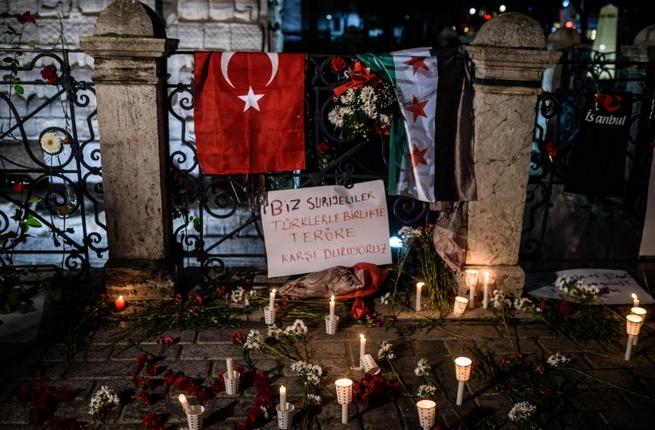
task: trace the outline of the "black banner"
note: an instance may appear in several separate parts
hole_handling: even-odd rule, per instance
[[[565,191],[593,196],[610,196],[619,197],[623,195],[625,174],[626,151],[629,135],[630,117],[632,108],[630,98],[620,93],[601,93],[594,95],[590,95],[585,104],[582,121],[578,135],[568,156],[568,165]]]

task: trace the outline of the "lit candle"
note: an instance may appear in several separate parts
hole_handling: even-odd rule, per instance
[[[366,339],[364,335],[362,334],[360,334],[360,367],[363,367],[363,356],[365,355],[366,343]]]
[[[189,411],[190,409],[190,407],[186,397],[184,394],[180,394],[178,397],[179,402],[180,402],[182,407],[184,411]]]
[[[474,269],[469,269],[465,271],[465,280],[466,284],[469,289],[469,295],[470,293],[469,302],[469,306],[471,309],[474,308],[475,297],[476,291],[476,287],[478,280],[478,271]]]
[[[125,301],[122,295],[118,295],[120,296],[115,300],[114,304],[117,311],[121,311],[125,309],[126,303],[125,305]]]
[[[419,417],[419,422],[421,429],[425,430],[429,430],[433,428],[435,423],[436,415],[436,403],[433,401],[428,399],[419,400],[416,404]]]
[[[639,307],[632,307],[631,309],[631,313],[635,315],[639,316],[643,319],[642,320],[640,324],[640,327],[643,326],[647,312],[645,308]],[[637,346],[638,344],[639,334],[633,336],[633,346]]]
[[[275,299],[276,289],[272,289],[271,293],[270,291],[269,304],[269,309],[272,311],[274,309],[274,305]]]
[[[338,403],[342,405],[342,423],[347,425],[348,421],[348,406],[352,401],[352,395],[353,381],[347,378],[342,378],[335,381],[336,390],[337,398]]]
[[[643,322],[643,318],[635,314],[631,314],[626,317],[626,329],[628,336],[628,338],[625,355],[625,361],[630,361],[632,346],[634,341],[634,337],[638,335],[640,330],[641,323]]]
[[[485,270],[483,274],[483,309],[487,309],[488,307],[489,295],[490,273],[488,270]]]
[[[416,312],[419,312],[421,309],[421,294],[422,288],[425,283],[423,282],[418,282],[416,285]]]
[[[632,296],[633,303],[633,307],[639,307],[640,305],[640,301],[635,293],[632,293],[631,298]]]
[[[464,385],[470,378],[472,361],[469,357],[460,356],[455,359],[456,378],[458,381],[458,389],[457,394],[456,405],[460,406],[462,404],[464,391]]]
[[[286,399],[287,395],[286,387],[282,385],[279,390],[280,400],[280,404],[279,406],[281,411],[286,411],[287,409],[287,403]]]
[[[231,357],[227,357],[229,358],[226,358],[227,372],[227,378],[231,378],[230,379],[234,378],[233,360]]]
[[[329,313],[330,319],[334,319],[335,313],[335,297],[336,296],[332,295],[329,304]]]
[[[456,316],[462,316],[464,313],[468,304],[468,300],[466,297],[462,296],[456,296],[455,299],[453,311],[453,315]]]

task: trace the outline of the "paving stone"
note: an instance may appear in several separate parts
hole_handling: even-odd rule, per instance
[[[611,428],[625,430],[639,430],[652,429],[655,417],[652,409],[637,409],[633,408],[631,409],[601,411],[600,414],[608,423]]]
[[[345,342],[333,341],[316,341],[309,345],[309,352],[312,357],[320,358],[324,358],[345,357],[347,353],[347,346]]]
[[[425,358],[429,360],[429,362],[432,357],[439,356],[449,355],[449,351],[446,347],[444,341],[438,340],[418,340],[414,342],[414,348],[417,357],[421,358]]]
[[[149,345],[144,345],[132,346],[120,348],[116,348],[113,355],[111,356],[111,360],[120,361],[128,360],[133,362],[139,356],[145,353],[149,353],[159,357],[161,349],[162,348],[158,345],[147,344]],[[165,349],[162,356],[165,360],[172,360],[176,359],[179,353],[181,346],[177,345],[173,345]]]
[[[376,407],[368,409],[362,409],[360,412],[360,419],[363,424],[362,427],[365,430],[374,430],[388,428],[399,428],[403,426],[399,415],[393,403],[386,407]]]
[[[647,356],[639,352],[633,352],[631,359],[626,362],[624,358],[624,352],[618,351],[613,352],[607,352],[603,354],[585,354],[586,357],[594,368],[637,368],[652,367],[654,364]]]
[[[349,405],[348,412],[348,425],[341,424],[341,405],[337,404],[337,402],[331,399],[330,401],[324,401],[317,418],[320,424],[321,428],[332,429],[361,429],[357,408],[355,404]]]
[[[231,343],[232,336],[235,332],[240,331],[244,332],[246,335],[250,329],[248,327],[244,327],[246,323],[241,324],[239,328],[216,328],[200,330],[198,333],[196,343],[200,344],[227,343]]]
[[[0,404],[0,424],[29,424],[30,414],[30,409],[31,407],[29,402],[19,402],[13,401],[11,402],[7,402]]]
[[[242,357],[242,351],[241,346],[229,344],[206,344],[200,345],[194,344],[192,345],[186,345],[182,346],[182,350],[180,356],[179,355],[180,360],[217,360],[224,359],[228,357]]]
[[[585,390],[587,389],[577,391],[575,398],[571,400],[582,410],[593,410],[601,412],[605,410],[616,409],[627,407],[625,399],[614,390]]]
[[[173,372],[182,371],[188,376],[192,378],[206,378],[211,375],[212,363],[211,361],[197,360],[189,360],[185,361],[177,360],[173,361],[165,360],[159,363],[160,366],[164,366],[168,369],[172,370]]]
[[[586,349],[583,344],[576,343],[565,337],[559,336],[560,337],[548,338],[540,337],[537,342],[544,350],[544,351],[552,353],[556,352],[560,352],[564,353],[569,352],[578,352]]]
[[[194,342],[197,334],[195,330],[172,330],[170,331],[164,332],[151,339],[146,340],[141,344],[156,344],[157,338],[164,336],[171,336],[175,340],[176,344],[190,344]]]
[[[130,361],[107,361],[103,362],[98,362],[91,365],[84,362],[73,362],[65,373],[66,378],[71,379],[118,379],[123,378],[133,369],[133,363]]]
[[[111,344],[128,344],[128,332],[124,329],[116,327],[103,327],[98,330],[95,333],[92,337],[92,342],[96,344],[104,344],[102,345]]]
[[[186,423],[186,417],[177,399],[165,398],[148,407],[139,406],[133,403],[126,405],[121,416],[120,421],[122,423],[141,423],[143,420],[143,416],[150,411],[154,411],[160,414],[165,414],[167,417],[167,424]]]

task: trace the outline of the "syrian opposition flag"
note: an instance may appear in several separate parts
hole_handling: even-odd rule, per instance
[[[287,54],[244,52],[196,52],[194,71],[194,109],[196,148],[201,170],[207,174],[239,174],[287,171],[305,168],[304,125],[304,76],[305,60],[303,54]]]
[[[394,86],[402,115],[394,119],[391,128],[388,189],[390,194],[396,194],[410,197],[427,202],[435,201],[434,185],[435,179],[435,117],[437,101],[438,74],[436,57],[431,56],[428,48],[418,48],[379,55],[369,54],[358,55],[359,59],[375,73],[389,81]]]

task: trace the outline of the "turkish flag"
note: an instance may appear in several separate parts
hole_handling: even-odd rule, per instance
[[[303,54],[287,54],[243,52],[196,52],[194,75],[194,108],[196,148],[201,170],[207,174],[225,174],[258,173],[305,169],[304,128],[304,76],[305,60]]]

